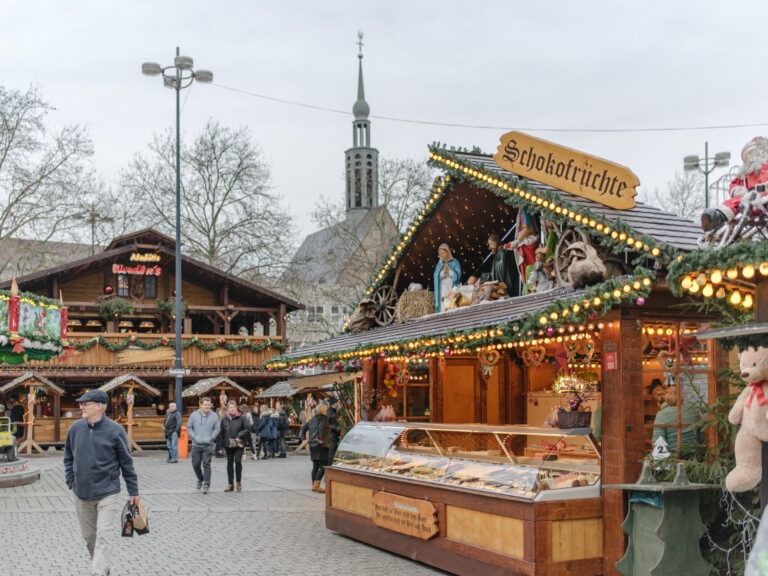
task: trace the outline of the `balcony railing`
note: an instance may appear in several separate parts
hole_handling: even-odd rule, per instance
[[[134,366],[146,368],[169,368],[174,365],[175,349],[175,336],[171,334],[147,334],[96,333],[92,334],[72,334],[67,337],[70,347],[65,354],[48,362],[29,362],[27,366],[45,366],[119,369]],[[271,357],[282,352],[278,347],[283,343],[279,337],[254,336],[188,335],[183,336],[182,366],[187,369],[204,371],[213,368],[257,370]]]

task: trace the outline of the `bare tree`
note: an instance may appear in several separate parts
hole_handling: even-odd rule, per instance
[[[403,233],[422,209],[430,195],[434,172],[425,162],[410,158],[404,159],[382,159],[379,168],[379,189],[382,201],[388,208],[399,230]]]
[[[247,128],[230,129],[211,119],[191,146],[181,146],[182,182],[181,188],[182,238],[185,253],[224,270],[256,279],[275,277],[288,262],[293,236],[289,216],[277,197],[271,193],[269,170],[259,151],[252,143]],[[146,221],[169,233],[175,231],[175,140],[170,131],[154,137],[146,154],[137,154],[121,175],[122,192],[134,200],[135,209],[142,209]]]
[[[31,87],[25,91],[8,90],[0,85],[0,250],[10,238],[24,238],[38,240],[63,239],[76,224],[70,217],[77,198],[84,193],[92,180],[92,170],[89,160],[93,152],[92,144],[84,129],[76,125],[67,125],[58,129],[49,128],[47,117],[53,109],[44,99],[37,88]],[[2,262],[0,268],[4,268],[7,262]]]
[[[666,211],[691,220],[698,221],[701,212],[704,208],[705,200],[704,187],[705,187],[703,175],[698,172],[687,171],[682,174],[676,172],[673,179],[667,183],[667,189],[662,193],[657,188],[647,200],[651,204],[656,206]]]

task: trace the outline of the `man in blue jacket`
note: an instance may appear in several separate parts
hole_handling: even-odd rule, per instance
[[[109,400],[105,392],[98,390],[90,390],[77,399],[83,418],[73,423],[66,436],[64,457],[65,477],[67,485],[74,493],[75,506],[82,533],[92,560],[90,574],[102,576],[109,574],[112,557],[112,538],[118,531],[115,521],[122,506],[120,494],[121,487],[119,478],[121,473],[125,481],[131,503],[137,505],[139,500],[137,477],[131,456],[126,432],[122,426],[107,417],[105,413]]]
[[[214,445],[220,431],[220,423],[219,416],[211,410],[212,402],[209,397],[203,397],[200,402],[200,408],[192,413],[188,419],[187,430],[192,446],[191,457],[193,469],[197,478],[197,489],[202,488],[204,494],[209,493],[211,477],[211,460],[214,449]]]

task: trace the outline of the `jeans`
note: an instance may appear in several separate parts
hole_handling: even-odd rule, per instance
[[[211,460],[213,455],[214,443],[206,445],[199,445],[193,444],[191,457],[193,470],[199,481],[203,482],[203,487],[210,487],[211,473]]]
[[[285,456],[287,451],[286,440],[284,435],[281,435],[277,440],[279,448],[279,453],[281,456]]]
[[[90,572],[91,576],[103,576],[109,573],[112,559],[114,536],[119,532],[118,515],[121,508],[122,497],[118,493],[98,500],[82,500],[74,495],[75,507],[80,526],[82,536],[86,542],[87,548],[92,560]]]
[[[167,447],[170,461],[174,462],[178,460],[178,433],[174,431],[171,436],[166,438]]]
[[[241,482],[242,470],[242,459],[244,448],[242,447],[236,447],[232,448],[226,447],[227,465],[228,484],[232,485],[235,481],[239,483]]]

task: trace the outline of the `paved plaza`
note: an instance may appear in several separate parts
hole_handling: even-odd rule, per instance
[[[128,538],[117,538],[112,574],[117,576],[138,575],[254,575],[349,576],[363,574],[373,576],[407,576],[438,575],[444,573],[341,536],[326,529],[324,523],[324,496],[310,491],[310,460],[304,455],[266,461],[244,460],[243,493],[224,493],[226,482],[226,459],[214,459],[211,492],[206,495],[195,489],[196,480],[189,461],[168,465],[165,451],[148,451],[135,458],[141,493],[150,513],[150,534]],[[40,481],[30,485],[0,490],[0,547],[3,551],[0,572],[5,576],[88,575],[89,558],[80,535],[71,494],[64,481],[62,451],[30,458],[30,465],[42,471]],[[117,518],[114,532],[120,532]]]

